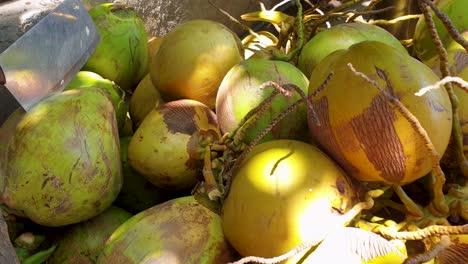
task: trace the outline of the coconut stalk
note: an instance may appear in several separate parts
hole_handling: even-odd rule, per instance
[[[453,115],[452,132],[452,136],[455,142],[457,161],[462,172],[465,177],[468,178],[468,161],[463,152],[463,138],[458,111],[459,107],[459,101],[453,90],[453,87],[451,83],[447,83],[445,86],[451,102]],[[432,39],[437,49],[440,60],[440,68],[443,78],[447,77],[452,75],[448,63],[448,55],[447,51],[444,47],[435,26],[434,20],[429,8],[431,8],[436,12],[440,12],[435,5],[428,6],[428,1],[422,0],[418,0],[419,7],[424,16],[427,27],[431,34]],[[453,34],[458,35],[452,29],[454,28],[448,17],[447,19],[444,19],[444,25],[452,25],[452,27],[448,26],[448,31]]]

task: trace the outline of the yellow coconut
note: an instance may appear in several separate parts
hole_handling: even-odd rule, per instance
[[[191,20],[180,25],[166,35],[157,53],[153,58],[150,67],[150,73],[154,84],[159,90],[164,100],[168,101],[172,100],[185,98],[195,100],[205,104],[213,109],[218,88],[224,76],[229,70],[233,66],[243,60],[244,54],[242,46],[238,37],[225,26],[217,22],[208,20]]]
[[[356,44],[345,50],[336,51],[321,61],[312,73],[309,90],[309,96],[317,89],[317,84],[322,83],[332,71],[334,74],[327,86],[312,101],[320,121],[320,126],[310,119],[309,126],[311,135],[321,146],[332,157],[351,175],[362,181],[372,181],[395,185],[403,185],[414,181],[430,172],[432,168],[432,158],[422,137],[413,126],[391,102],[388,96],[398,99],[417,120],[428,135],[438,153],[444,153],[450,138],[452,123],[451,103],[445,89],[432,90],[421,96],[414,95],[423,87],[436,83],[439,79],[431,69],[419,61],[384,43],[373,41],[367,41]],[[383,92],[350,69],[350,64],[358,71],[363,73],[379,84],[386,93]]]

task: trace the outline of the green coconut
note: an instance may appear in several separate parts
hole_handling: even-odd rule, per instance
[[[146,210],[134,216],[123,224],[112,234],[98,259],[97,264],[112,263],[137,263],[141,264],[158,263],[182,263],[187,264],[194,263],[227,263],[233,260],[233,251],[224,237],[222,226],[221,217],[201,204],[192,196],[187,196],[171,200]]]
[[[195,100],[205,104],[210,108],[214,108],[218,88],[224,76],[229,70],[232,67],[243,60],[244,52],[240,40],[235,34],[222,24],[214,21],[206,20],[192,20],[179,25],[165,36],[157,53],[152,59],[152,63],[150,66],[150,74],[153,82],[161,94],[164,100],[168,101],[185,98]]]
[[[87,264],[91,264],[96,262],[98,256],[104,247],[107,240],[114,231],[133,215],[128,212],[115,206],[111,206],[100,214],[87,221],[70,226],[67,226],[65,231],[61,233],[61,235],[53,239],[53,243],[58,245],[52,256],[48,260],[48,264],[76,263]]]
[[[128,105],[125,100],[126,98],[125,93],[120,87],[110,80],[102,78],[100,75],[93,72],[87,71],[79,71],[76,75],[64,89],[64,91],[79,88],[94,87],[98,87],[104,90],[109,94],[113,104],[116,115],[119,131],[124,127],[126,115],[128,111]]]
[[[371,41],[378,41],[383,42],[397,49],[401,52],[407,54],[406,49],[402,45],[397,38],[381,27],[374,25],[362,23],[345,23],[335,25],[332,27],[320,32],[305,44],[300,54],[297,66],[309,79],[314,68],[321,60],[334,51],[341,49],[345,49],[356,43],[368,40]]]
[[[148,56],[148,37],[142,20],[134,9],[121,3],[104,3],[89,10],[90,15],[101,35],[101,39],[95,51],[85,64],[83,70],[91,71],[96,73],[107,79],[112,80],[124,90],[133,90],[138,83],[144,76],[147,70]]]
[[[438,54],[435,45],[432,40],[431,34],[428,29],[424,17],[421,17],[417,22],[413,38],[414,40],[414,50],[418,58],[425,62],[429,60]],[[468,7],[468,1],[464,0],[442,0],[437,2],[437,7],[449,17],[454,27],[461,33],[468,31],[468,17],[467,13]],[[445,49],[454,44],[454,40],[450,36],[442,22],[432,10],[432,16],[439,36]]]
[[[113,202],[121,188],[122,180],[117,125],[114,108],[106,92],[99,88],[69,90],[48,97],[29,110],[17,125],[14,135],[9,142],[5,167],[5,189],[2,200],[8,207],[29,218],[36,223],[47,226],[62,226],[87,220],[102,212]]]
[[[216,112],[219,125],[223,133],[229,133],[238,127],[241,120],[246,116],[248,112],[256,107],[263,101],[271,95],[274,90],[274,87],[259,88],[262,84],[268,81],[273,81],[279,84],[295,84],[307,95],[309,83],[306,76],[301,71],[291,64],[286,62],[252,58],[242,62],[235,66],[228,72],[220,85],[216,100]],[[300,104],[298,107],[279,123],[260,141],[263,142],[274,139],[305,139],[307,132],[307,110],[305,104]],[[249,143],[265,129],[271,122],[278,115],[295,102],[301,98],[295,91],[291,97],[286,97],[280,94],[273,99],[271,106],[253,126],[246,130],[244,142]]]
[[[6,159],[8,148],[8,144],[10,140],[13,136],[15,132],[17,124],[23,117],[26,112],[22,107],[20,107],[14,111],[2,125],[0,128],[0,195],[3,191],[4,187],[4,180],[6,176],[5,168],[6,164]]]
[[[169,191],[156,187],[143,176],[130,166],[127,159],[127,154],[128,146],[132,137],[121,137],[120,140],[123,177],[123,185],[118,197],[114,203],[124,209],[132,213],[138,213],[151,207],[176,197],[180,192]]]

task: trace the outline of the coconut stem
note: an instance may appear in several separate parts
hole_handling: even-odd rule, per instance
[[[447,203],[449,204],[450,210],[450,214],[453,218],[457,219],[460,217],[465,220],[468,220],[468,185],[462,187],[461,186],[451,187],[448,191],[448,192],[446,196]]]
[[[375,1],[371,1],[371,3],[365,8],[364,12],[360,12],[360,13],[371,12],[369,11],[374,11],[374,7],[380,2],[383,0],[373,0]],[[359,15],[363,15],[356,12],[348,19],[348,22],[353,22]],[[386,8],[388,11],[388,8],[395,8],[392,6],[390,6]]]
[[[407,209],[409,214],[416,217],[420,218],[424,216],[424,214],[421,207],[414,202],[406,193],[401,186],[397,185],[393,187],[395,192],[398,196]]]
[[[399,203],[395,202],[391,200],[384,200],[380,201],[384,206],[389,207],[402,213],[406,215],[407,213],[408,215],[408,211],[406,207],[406,206]]]
[[[296,85],[290,84],[286,84],[285,86],[290,88],[294,91],[300,95],[302,101],[305,101],[306,105],[307,105],[308,111],[309,116],[312,116],[314,120],[317,125],[320,125],[320,121],[314,109],[312,104],[305,93],[298,87]],[[270,81],[263,84],[262,83],[262,87],[272,86],[273,87],[277,90],[281,91],[282,95],[287,93],[282,91],[289,91],[292,95],[291,91],[285,89],[279,84],[272,81]]]
[[[395,107],[408,121],[414,130],[421,136],[425,143],[425,146],[431,156],[432,162],[432,168],[431,172],[433,176],[433,191],[434,197],[432,202],[436,209],[442,214],[448,213],[449,209],[445,201],[443,191],[443,186],[445,182],[445,176],[440,166],[440,156],[435,149],[434,145],[433,145],[429,136],[418,120],[394,95],[389,93],[391,84],[384,70],[376,68],[377,75],[386,82],[387,89],[382,88],[376,81],[371,79],[363,73],[356,70],[350,62],[348,66],[354,74],[364,79],[380,90],[381,93],[385,95],[393,107]],[[407,207],[410,213],[416,216],[423,216],[421,209],[412,201],[410,197],[406,195],[401,187],[397,186],[395,190],[402,200],[402,201]]]
[[[445,177],[443,172],[439,164],[436,165],[438,166],[434,166],[430,174],[431,178],[431,182],[433,187],[433,192],[434,190],[433,196],[434,196],[431,204],[434,208],[436,212],[435,213],[440,215],[444,215],[448,213],[449,212],[449,208],[446,202],[445,197],[443,191],[443,187],[445,183]]]
[[[427,86],[422,88],[416,93],[414,94],[417,96],[421,96],[425,94],[427,92],[434,89],[438,89],[448,83],[456,83],[460,89],[461,89],[465,92],[468,92],[468,82],[459,77],[456,77],[448,76],[443,78],[435,84]]]
[[[451,242],[450,238],[446,235],[442,235],[440,239],[440,242],[438,243],[429,250],[421,254],[411,257],[407,258],[403,263],[404,264],[414,264],[425,263],[433,259],[437,256],[444,250],[450,246]]]
[[[210,0],[207,1],[220,12],[230,19],[230,21],[237,25],[241,28],[248,32],[249,34],[254,36],[258,39],[260,39],[262,37],[259,35],[249,27],[243,24],[238,20],[231,15],[226,11],[221,8],[212,1]]]
[[[460,123],[459,112],[459,101],[457,97],[454,92],[453,87],[451,83],[447,83],[445,86],[449,96],[451,102],[453,118],[452,122],[452,136],[454,139],[457,156],[457,160],[460,168],[464,176],[468,178],[468,161],[464,154],[463,147],[463,136],[461,127]],[[419,0],[418,3],[420,9],[424,15],[425,21],[427,25],[428,30],[430,31],[433,42],[436,46],[440,61],[440,69],[443,77],[451,76],[450,68],[448,61],[448,55],[438,34],[432,15],[429,8],[424,0]]]
[[[459,44],[468,52],[468,42],[460,33],[453,24],[448,16],[438,8],[437,7],[432,1],[428,0],[422,0],[423,2],[431,8],[444,25],[448,32],[452,38],[454,40]]]
[[[204,166],[202,171],[204,178],[206,187],[206,191],[210,200],[216,200],[223,195],[221,193],[219,190],[213,173],[212,168],[211,150],[210,145],[205,146],[204,161]]]
[[[242,119],[239,124],[231,134],[230,136],[233,140],[233,145],[237,145],[245,138],[245,134],[248,128],[252,127],[263,115],[271,104],[273,100],[280,91],[275,89],[272,93],[257,106],[248,112]]]
[[[299,53],[303,46],[304,42],[304,33],[303,14],[303,10],[302,5],[300,0],[296,0],[297,12],[296,18],[297,22],[297,42],[295,48],[290,53],[286,54],[282,53],[281,51],[277,50],[276,49],[272,50],[273,54],[275,60],[288,61],[290,61]]]
[[[408,20],[414,19],[418,19],[422,16],[419,14],[413,14],[409,15],[406,15],[402,16],[389,20],[380,19],[368,22],[368,24],[377,25],[391,25]]]
[[[319,241],[315,243],[311,242],[309,242],[303,243],[284,254],[276,257],[271,258],[267,258],[252,256],[245,257],[237,261],[229,263],[230,264],[243,264],[252,262],[256,263],[269,264],[275,264],[284,261],[297,255],[305,251],[307,251],[311,248],[321,242]]]
[[[396,231],[392,228],[381,227],[376,230],[378,232],[384,237],[388,239],[413,240],[419,240],[433,236],[440,235],[468,234],[468,224],[457,226],[433,225],[429,226],[425,228],[414,231]]]
[[[380,197],[385,191],[381,189],[377,189],[375,190],[367,191],[363,202],[360,202],[353,206],[347,213],[343,215],[341,221],[340,221],[343,226],[347,225],[358,215],[364,210],[366,210],[371,209],[374,205],[374,199]]]
[[[331,16],[335,13],[337,13],[354,5],[355,4],[362,2],[364,0],[351,0],[336,7],[324,15],[319,19],[317,20],[312,24],[310,26],[308,29],[310,33],[310,38],[314,36],[319,26],[324,23],[328,21]],[[305,40],[308,41],[308,40],[309,39]]]

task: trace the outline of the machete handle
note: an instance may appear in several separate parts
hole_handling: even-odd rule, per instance
[[[0,85],[5,85],[6,83],[6,81],[4,73],[1,66],[0,67]]]
[[[15,98],[5,86],[6,82],[6,80],[5,75],[0,65],[0,126],[4,125],[3,124],[13,112],[21,106],[19,103]]]

